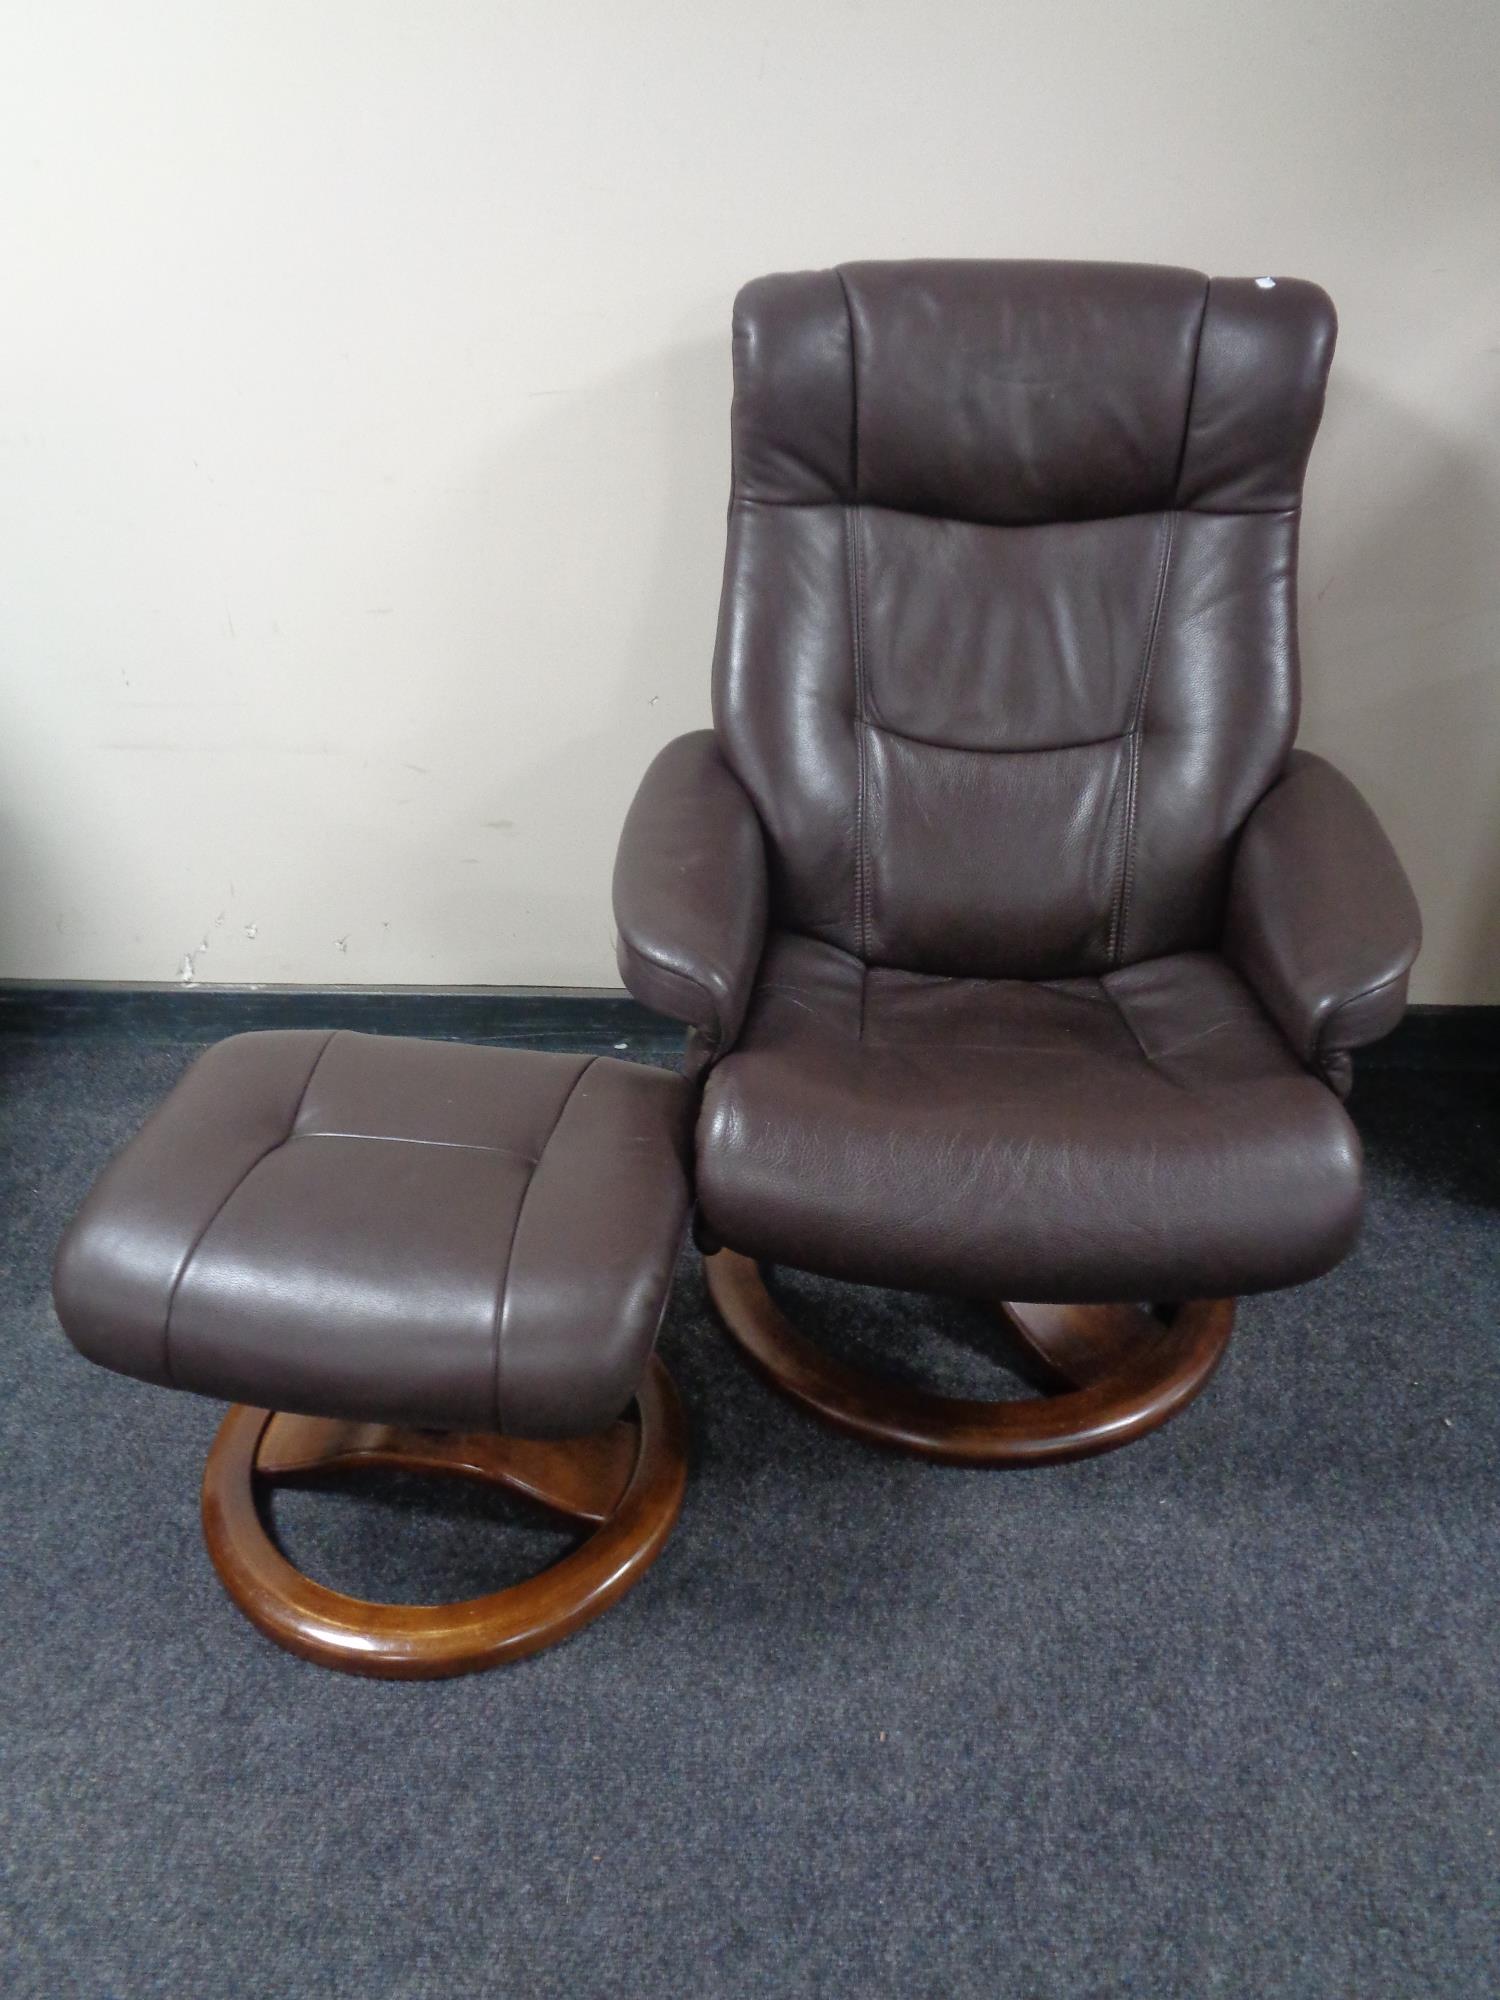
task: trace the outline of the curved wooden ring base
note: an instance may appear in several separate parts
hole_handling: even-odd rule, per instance
[[[268,1638],[306,1659],[347,1672],[396,1679],[437,1678],[515,1661],[558,1642],[604,1612],[638,1581],[660,1552],[678,1516],[686,1479],[686,1429],[675,1389],[661,1362],[654,1360],[636,1400],[638,1423],[620,1422],[597,1436],[551,1443],[479,1434],[460,1435],[283,1415],[243,1405],[230,1408],[210,1450],[203,1477],[202,1518],[209,1555],[232,1600]],[[296,1570],[277,1549],[260,1516],[255,1488],[290,1477],[371,1465],[453,1474],[522,1491],[560,1515],[595,1527],[583,1544],[540,1575],[485,1596],[433,1606],[367,1602],[327,1588]]]
[[[1070,1306],[1007,1304],[1002,1308],[1012,1337],[1062,1392],[1031,1399],[976,1401],[936,1395],[858,1370],[820,1350],[795,1328],[772,1299],[756,1261],[725,1248],[705,1258],[707,1289],[729,1333],[772,1384],[838,1429],[864,1440],[941,1462],[972,1466],[1027,1466],[1092,1456],[1131,1442],[1169,1420],[1204,1388],[1225,1350],[1233,1324],[1234,1300],[1198,1300],[1179,1305],[1167,1320],[1132,1305]]]

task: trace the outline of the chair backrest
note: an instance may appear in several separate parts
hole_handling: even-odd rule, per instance
[[[733,495],[715,680],[715,724],[724,753],[758,806],[771,852],[774,921],[875,963],[941,973],[1032,978],[1087,973],[1217,941],[1233,836],[1283,766],[1295,730],[1298,695],[1295,564],[1302,477],[1321,410],[1336,321],[1325,293],[1296,279],[1209,279],[1188,270],[1111,263],[882,262],[755,280],[738,297],[734,330]]]

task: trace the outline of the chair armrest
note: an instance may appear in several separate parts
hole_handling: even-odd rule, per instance
[[[1261,799],[1244,826],[1232,870],[1223,947],[1304,1062],[1321,1073],[1342,1095],[1353,1072],[1349,1051],[1391,1031],[1405,1008],[1408,975],[1421,943],[1420,914],[1406,874],[1371,808],[1349,780],[1318,756],[1294,751],[1282,779]]]
[[[643,1004],[690,1025],[700,1035],[707,1057],[723,1053],[739,1033],[764,944],[767,916],[767,870],[762,826],[750,798],[723,759],[712,730],[683,735],[668,744],[648,767],[624,823],[612,881],[618,963],[626,986]]]

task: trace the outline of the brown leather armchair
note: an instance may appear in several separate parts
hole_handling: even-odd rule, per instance
[[[671,742],[649,769],[623,831],[614,887],[622,974],[640,1000],[690,1026],[689,1068],[701,1081],[695,1192],[712,1293],[732,1332],[783,1387],[846,1429],[950,1461],[1026,1462],[1108,1449],[1163,1421],[1202,1387],[1228,1339],[1234,1294],[1292,1285],[1327,1272],[1354,1244],[1362,1208],[1360,1145],[1342,1105],[1353,1050],[1396,1024],[1419,939],[1419,913],[1397,858],[1360,794],[1326,762],[1291,748],[1297,722],[1296,553],[1303,472],[1321,411],[1336,325],[1330,301],[1311,283],[1107,264],[913,261],[763,278],[741,292],[734,320],[733,482],[711,730]],[[900,1389],[823,1356],[786,1321],[764,1288],[762,1262],[868,1283],[1008,1301],[1009,1326],[1060,1391],[1048,1398],[976,1405]]]

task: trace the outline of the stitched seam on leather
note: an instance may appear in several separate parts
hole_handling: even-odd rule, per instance
[[[945,523],[983,530],[1021,533],[1120,521],[1159,518],[1164,510],[1159,505],[1124,510],[1112,513],[1072,515],[1028,521],[985,520],[974,516],[914,507],[900,507],[873,499],[866,499],[860,503],[867,510],[915,520]],[[1213,519],[1291,519],[1301,515],[1301,507],[1272,506],[1264,507],[1247,506],[1215,508],[1198,505],[1176,506],[1170,511]],[[797,499],[744,495],[735,504],[742,509],[761,507],[801,511],[830,510],[848,504],[842,499]]]
[[[870,895],[866,831],[867,789],[867,747],[865,735],[867,704],[864,668],[863,623],[863,560],[860,518],[860,398],[855,314],[843,270],[834,269],[844,300],[849,341],[851,430],[850,449],[850,510],[846,512],[846,542],[848,546],[853,629],[857,776],[855,877],[856,925],[861,959],[868,954]]]
[[[543,1160],[558,1131],[578,1089],[598,1058],[590,1056],[569,1087],[540,1149],[539,1155],[518,1202],[492,1314],[492,1390],[495,1430],[502,1430],[500,1383],[502,1356],[502,1322],[508,1294],[512,1263],[526,1209]]]
[[[286,1143],[302,1143],[323,1139],[392,1144],[484,1153],[520,1160],[533,1168],[537,1162],[530,1155],[515,1148],[476,1142],[457,1142],[395,1134],[384,1134],[320,1130],[316,1132],[294,1133]]]
[[[864,541],[862,520],[856,507],[854,522],[856,645],[856,671],[860,726],[859,823],[860,854],[862,958],[867,958],[872,924],[872,888],[868,833],[869,789],[868,693],[865,654],[864,621]]]
[[[259,1166],[274,1153],[282,1149],[292,1137],[313,1079],[333,1040],[344,1030],[333,1030],[327,1034],[308,1070],[284,1134],[259,1154],[237,1178],[193,1240],[174,1277],[168,1297],[163,1329],[163,1370],[168,1386],[176,1386],[171,1360],[171,1319],[177,1296],[188,1269],[211,1229]]]
[[[1128,731],[1114,732],[1096,739],[1083,739],[1058,744],[1013,746],[1004,744],[978,745],[948,743],[914,734],[873,719],[867,725],[878,733],[923,747],[960,755],[993,756],[1018,756],[1062,753],[1079,749],[1099,747],[1125,740]]]
[[[1175,510],[1164,517],[1154,598],[1128,731],[1127,765],[1120,870],[1114,916],[1106,949],[1107,955],[1117,966],[1123,957],[1134,866],[1134,854],[1142,728],[1175,532],[1176,516]]]
[[[835,272],[844,300],[850,347],[851,405],[851,503],[857,506],[860,498],[859,477],[859,393],[857,351],[854,312],[843,270],[836,268]]]
[[[1172,490],[1174,508],[1178,504],[1182,479],[1185,468],[1198,380],[1199,365],[1208,307],[1211,284],[1206,281],[1201,304],[1185,408],[1182,436]]]
[[[855,816],[854,889],[856,930],[859,957],[867,957],[869,932],[866,840],[867,730],[865,700],[859,511],[856,505],[845,510],[846,547],[849,576],[853,656],[855,748],[857,762]]]

